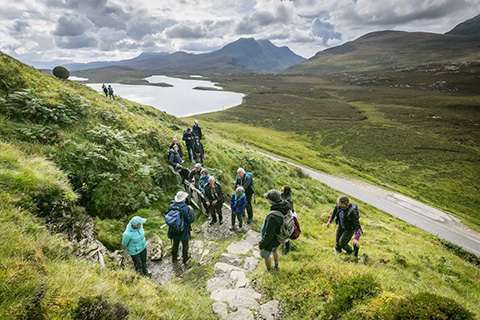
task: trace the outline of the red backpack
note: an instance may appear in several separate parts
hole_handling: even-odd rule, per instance
[[[294,240],[298,238],[301,233],[301,231],[299,223],[297,218],[295,217],[293,218],[294,222],[294,230],[290,237],[290,239]]]

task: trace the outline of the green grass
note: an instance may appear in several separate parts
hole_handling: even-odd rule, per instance
[[[459,76],[455,72],[438,74],[416,70],[415,72],[388,73],[388,83],[380,83],[386,73],[363,73],[359,75],[377,80],[377,84],[359,85],[348,80],[359,74],[335,74],[329,77],[242,75],[232,78],[218,76],[211,79],[221,83],[228,90],[242,91],[248,94],[242,105],[219,112],[197,116],[210,128],[222,131],[224,135],[248,145],[260,148],[311,168],[332,173],[358,177],[407,195],[445,211],[463,220],[466,225],[480,231],[480,217],[474,209],[479,202],[475,195],[480,188],[479,146],[480,138],[477,127],[480,122],[479,95],[468,86],[456,82]],[[458,92],[424,90],[420,87],[443,79],[454,82]],[[411,85],[397,88],[389,84],[397,82]],[[462,68],[461,75],[468,77],[468,70]]]
[[[12,319],[23,318],[69,319],[82,298],[100,296],[113,304],[120,302],[129,307],[131,319],[214,319],[210,306],[212,302],[204,289],[219,256],[234,239],[225,239],[209,245],[210,253],[203,264],[193,260],[191,271],[184,278],[175,278],[161,287],[129,269],[119,269],[107,260],[106,268],[77,259],[63,236],[48,234],[42,215],[59,214],[58,203],[67,215],[81,204],[95,220],[99,239],[111,249],[116,249],[126,222],[137,213],[149,219],[145,225],[147,238],[157,235],[166,242],[166,229],[159,229],[163,223],[162,214],[179,188],[165,162],[164,151],[172,136],[178,136],[185,123],[153,108],[122,100],[125,110],[87,87],[68,81],[58,81],[2,55],[0,61],[0,71],[12,78],[0,90],[0,166],[0,222],[5,230],[0,235],[0,318]],[[217,117],[218,122],[203,121],[205,130],[206,166],[222,185],[227,196],[232,194],[237,167],[242,167],[253,173],[257,193],[252,227],[259,232],[269,204],[260,196],[269,189],[290,185],[302,228],[302,236],[292,243],[292,253],[281,257],[280,272],[266,274],[262,264],[249,275],[263,294],[263,300],[280,299],[286,319],[328,318],[328,314],[351,319],[358,315],[369,320],[389,312],[398,301],[418,293],[429,292],[455,300],[478,316],[480,312],[480,272],[477,266],[460,258],[435,237],[354,199],[360,208],[362,228],[361,251],[371,258],[365,265],[357,264],[348,257],[332,254],[335,230],[324,228],[338,193],[307,177],[299,169],[261,157],[243,144],[249,140],[253,147],[272,152],[331,173],[344,173],[385,184],[395,177],[398,170],[409,168],[405,162],[389,158],[383,167],[366,159],[346,157],[342,137],[311,131],[316,122],[305,117],[305,126],[294,118],[285,119],[288,112],[278,111],[279,118],[271,118],[260,126],[254,117],[231,123],[237,118],[235,109],[207,117]],[[375,109],[369,109],[367,104],[350,105],[347,88],[324,80],[305,78],[267,76],[250,84],[236,83],[250,93],[245,104],[253,108],[257,93],[265,104],[262,112],[272,114],[272,108],[292,100],[305,115],[312,100],[317,104],[317,116],[325,115],[320,125],[347,120],[365,123],[356,107],[376,121],[377,129],[391,125],[391,121],[383,121],[383,104],[375,103]],[[52,124],[41,122],[36,116],[26,121],[16,113],[19,109],[11,108],[8,95],[25,88],[33,90],[34,102],[29,98],[23,109],[35,104],[43,113],[69,103],[74,98],[66,98],[65,90],[79,101],[85,100],[87,113],[79,116],[71,124],[58,123],[50,139],[32,139],[15,129],[21,127],[31,130]],[[339,287],[351,285],[362,298],[353,302]],[[391,164],[401,165],[385,179],[376,176],[382,170],[391,170]],[[193,227],[200,226],[207,219],[198,213]],[[336,301],[350,310],[328,308]],[[276,95],[274,104],[267,104],[271,94]],[[276,130],[290,122],[288,130]],[[370,295],[371,283],[377,288]],[[284,96],[272,92],[285,90]],[[36,199],[46,199],[38,206]],[[388,264],[376,263],[383,258]],[[341,112],[340,120],[332,120]],[[193,240],[201,236],[193,232]]]

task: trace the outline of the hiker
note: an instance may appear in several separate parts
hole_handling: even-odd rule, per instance
[[[173,149],[174,146],[177,146],[178,148],[178,152],[181,158],[183,159],[183,155],[181,146],[178,142],[177,138],[173,138],[172,141],[171,146],[170,144],[169,149]]]
[[[106,97],[108,97],[108,90],[106,86],[104,85],[106,84],[102,84],[102,89]]]
[[[178,172],[182,179],[182,184],[186,179],[188,182],[188,177],[190,173],[190,170],[188,168],[184,168],[181,164],[177,164],[175,168],[177,172]]]
[[[286,202],[293,213],[295,213],[294,209],[294,205],[292,200],[291,197],[291,188],[287,185],[283,185],[280,192],[281,198],[282,200]],[[290,249],[290,240],[289,238],[283,246],[283,254],[285,255],[289,253]],[[296,216],[296,214],[293,215]]]
[[[211,217],[210,226],[217,222],[217,215],[220,226],[223,222],[222,207],[224,200],[222,186],[217,182],[213,176],[210,176],[208,180],[208,184],[205,185],[204,193],[205,197],[205,204]]]
[[[243,187],[237,187],[234,194],[231,197],[230,203],[231,205],[231,219],[232,225],[230,229],[231,231],[235,231],[236,230],[235,223],[236,217],[238,220],[239,224],[239,228],[241,231],[243,222],[243,218],[245,214],[246,198],[245,191]]]
[[[130,255],[133,261],[136,272],[140,274],[146,275],[150,275],[147,269],[147,263],[146,265],[147,255],[145,233],[143,228],[143,224],[148,220],[135,215],[129,222],[123,234],[122,243],[121,243],[123,247],[127,247],[129,255]]]
[[[197,135],[195,138],[195,141],[193,147],[193,153],[195,158],[195,162],[198,163],[200,162],[203,166],[204,154],[204,150],[203,145],[200,141],[200,139]]]
[[[192,130],[195,136],[199,137],[199,140],[203,139],[202,138],[202,131],[200,127],[199,128],[199,124],[198,120],[195,120],[193,125]]]
[[[362,231],[359,220],[358,206],[350,202],[347,196],[342,195],[338,197],[336,204],[331,214],[326,227],[329,228],[333,218],[338,225],[336,235],[335,253],[341,253],[343,248],[348,255],[353,253],[356,258],[358,256],[359,240]],[[353,250],[348,244],[353,235],[355,235],[353,242],[354,248]]]
[[[114,92],[112,87],[111,86],[110,84],[108,87],[108,92],[110,99],[115,100],[114,96]]]
[[[174,146],[172,150],[171,148],[171,153],[169,150],[169,164],[173,166],[175,168],[179,163],[180,165],[184,162],[183,161],[178,152],[178,147],[176,146]]]
[[[191,229],[191,225],[195,219],[193,208],[185,203],[188,195],[185,191],[178,191],[174,200],[167,211],[165,218],[165,222],[169,226],[168,235],[169,239],[173,240],[172,251],[172,261],[175,265],[177,261],[179,244],[182,242],[182,253],[183,263],[186,264],[190,258],[189,253],[189,242]]]
[[[208,169],[204,168],[201,171],[201,176],[198,182],[198,188],[203,194],[204,192],[204,188],[207,183],[208,183],[210,175],[209,177],[209,174]]]
[[[280,193],[276,190],[270,190],[263,195],[270,202],[270,211],[267,215],[263,223],[261,230],[261,235],[262,237],[259,243],[260,256],[265,259],[265,263],[267,271],[279,269],[279,258],[278,247],[280,243],[277,238],[280,233],[280,229],[284,221],[283,217],[289,213],[290,209],[287,203],[281,199]],[[272,268],[272,260],[271,255],[273,255],[274,264]]]
[[[195,186],[195,182],[199,183],[198,182],[201,176],[202,165],[200,163],[196,163],[194,168],[190,173],[187,180],[194,186]]]
[[[234,187],[235,189],[240,186],[244,188],[247,201],[246,206],[247,216],[247,224],[250,224],[253,218],[253,212],[251,200],[252,200],[252,195],[254,194],[253,185],[253,181],[252,176],[251,174],[247,174],[243,168],[239,168],[237,171],[238,176]]]
[[[191,161],[194,159],[193,154],[193,148],[195,135],[193,133],[190,128],[187,128],[183,135],[182,140],[184,140],[186,145],[188,154],[190,161]]]

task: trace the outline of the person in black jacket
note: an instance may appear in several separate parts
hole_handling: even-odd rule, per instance
[[[279,258],[278,247],[280,243],[277,239],[277,235],[280,233],[280,229],[283,223],[283,218],[273,212],[279,212],[284,216],[289,212],[290,208],[288,204],[280,198],[280,193],[276,190],[270,190],[263,195],[270,203],[270,210],[265,219],[261,231],[261,235],[262,237],[259,243],[260,255],[264,259],[267,271],[279,269]],[[271,255],[273,255],[274,265],[272,268],[272,260]]]
[[[210,225],[214,224],[217,220],[217,214],[218,218],[219,224],[222,224],[222,206],[224,201],[224,197],[222,188],[220,184],[216,182],[214,177],[210,176],[207,183],[204,188],[205,202],[206,207],[212,218]]]
[[[245,170],[242,168],[238,168],[237,173],[238,176],[235,183],[234,188],[235,189],[236,189],[240,186],[244,188],[246,197],[247,197],[246,209],[247,213],[247,224],[251,223],[253,218],[252,197],[254,193],[251,177],[247,175]]]
[[[359,221],[359,217],[358,208],[355,204],[350,202],[348,196],[340,196],[337,200],[337,202],[331,214],[326,227],[329,228],[333,218],[338,225],[336,235],[335,253],[341,253],[343,248],[348,255],[354,253],[355,256],[358,256],[359,241],[362,231]],[[351,248],[348,243],[354,234],[355,236],[353,241],[354,249]]]
[[[169,149],[173,149],[174,146],[177,146],[178,148],[178,152],[181,158],[183,159],[183,155],[181,146],[178,142],[177,138],[173,138],[172,142],[169,148]]]
[[[199,124],[198,120],[195,120],[193,125],[192,130],[195,135],[195,136],[199,137],[200,141],[202,138],[202,130],[199,126]]]
[[[185,143],[187,148],[188,155],[191,162],[194,159],[193,154],[193,148],[195,136],[193,132],[192,132],[190,128],[187,128],[183,135],[182,140],[186,142]]]
[[[175,145],[170,153],[169,151],[169,164],[173,166],[175,168],[179,163],[180,165],[184,162],[183,161],[178,152],[178,147],[176,146]]]
[[[200,141],[199,137],[197,136],[196,135],[195,140],[193,147],[193,152],[196,164],[197,163],[201,163],[203,166],[204,149],[203,145]]]
[[[181,164],[177,164],[175,168],[177,172],[178,172],[182,179],[182,184],[186,179],[188,182],[188,177],[190,173],[190,170],[188,168],[184,168]]]

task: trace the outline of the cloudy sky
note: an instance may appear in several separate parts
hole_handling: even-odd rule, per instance
[[[21,60],[28,62],[35,61],[72,60],[76,62],[85,62],[97,60],[115,60],[132,58],[143,52],[172,52],[180,50],[195,53],[201,53],[216,50],[241,37],[253,37],[257,39],[268,39],[278,46],[287,46],[295,52],[307,58],[328,47],[335,46],[354,39],[366,33],[381,30],[397,30],[445,33],[459,23],[480,14],[480,0],[279,0],[126,0],[0,0],[0,50]]]

